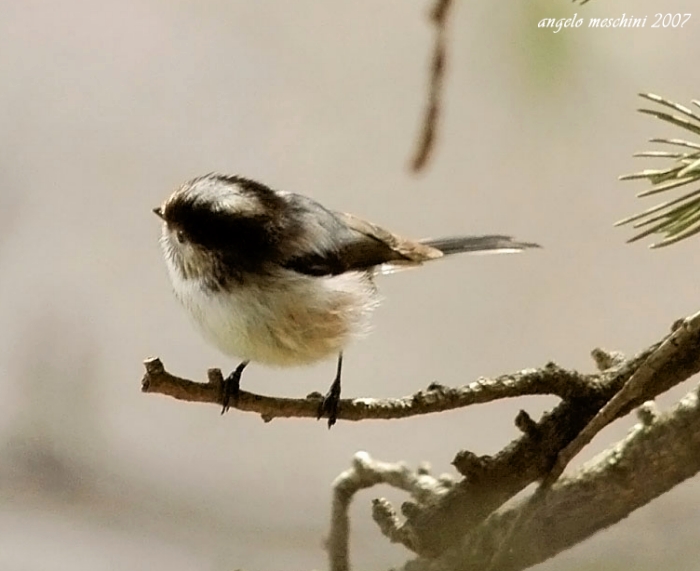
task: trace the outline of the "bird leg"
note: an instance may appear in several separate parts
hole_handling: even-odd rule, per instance
[[[336,423],[341,391],[341,376],[343,357],[342,351],[338,357],[336,376],[327,393],[320,404],[317,415],[317,419],[320,419],[324,414],[327,415],[329,429]]]
[[[229,410],[231,401],[236,402],[240,392],[240,380],[244,369],[249,363],[249,361],[242,361],[236,368],[223,382],[222,389],[222,401],[223,407],[221,413],[222,415]]]

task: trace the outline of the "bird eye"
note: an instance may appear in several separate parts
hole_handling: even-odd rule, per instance
[[[177,231],[176,236],[179,243],[183,243],[187,240],[183,231]]]

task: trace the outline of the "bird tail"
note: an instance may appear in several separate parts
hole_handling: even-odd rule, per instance
[[[496,235],[484,235],[482,236],[457,236],[438,239],[430,239],[422,240],[421,243],[441,251],[445,255],[449,255],[459,253],[510,253],[519,252],[531,248],[540,248],[541,246],[535,243],[514,241],[510,236]]]

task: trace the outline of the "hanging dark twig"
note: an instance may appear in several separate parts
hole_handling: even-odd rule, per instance
[[[449,12],[452,5],[452,0],[437,0],[436,4],[431,12],[431,19],[436,27],[436,37],[430,70],[430,77],[427,104],[417,148],[411,163],[411,169],[415,172],[422,170],[427,163],[433,151],[441,110],[441,102],[446,62],[446,26]]]

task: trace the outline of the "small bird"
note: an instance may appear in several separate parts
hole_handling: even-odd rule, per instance
[[[244,368],[252,361],[275,366],[305,365],[337,355],[336,377],[319,407],[318,418],[327,415],[329,429],[336,421],[340,396],[343,350],[350,341],[367,330],[369,316],[378,303],[374,276],[460,252],[516,252],[540,246],[499,235],[449,237],[441,239],[409,240],[349,214],[332,211],[304,195],[270,189],[264,184],[242,177],[211,173],[183,183],[155,212],[162,220],[161,246],[175,295],[196,323],[206,340],[226,354],[243,360],[225,380],[222,415],[237,397]]]

